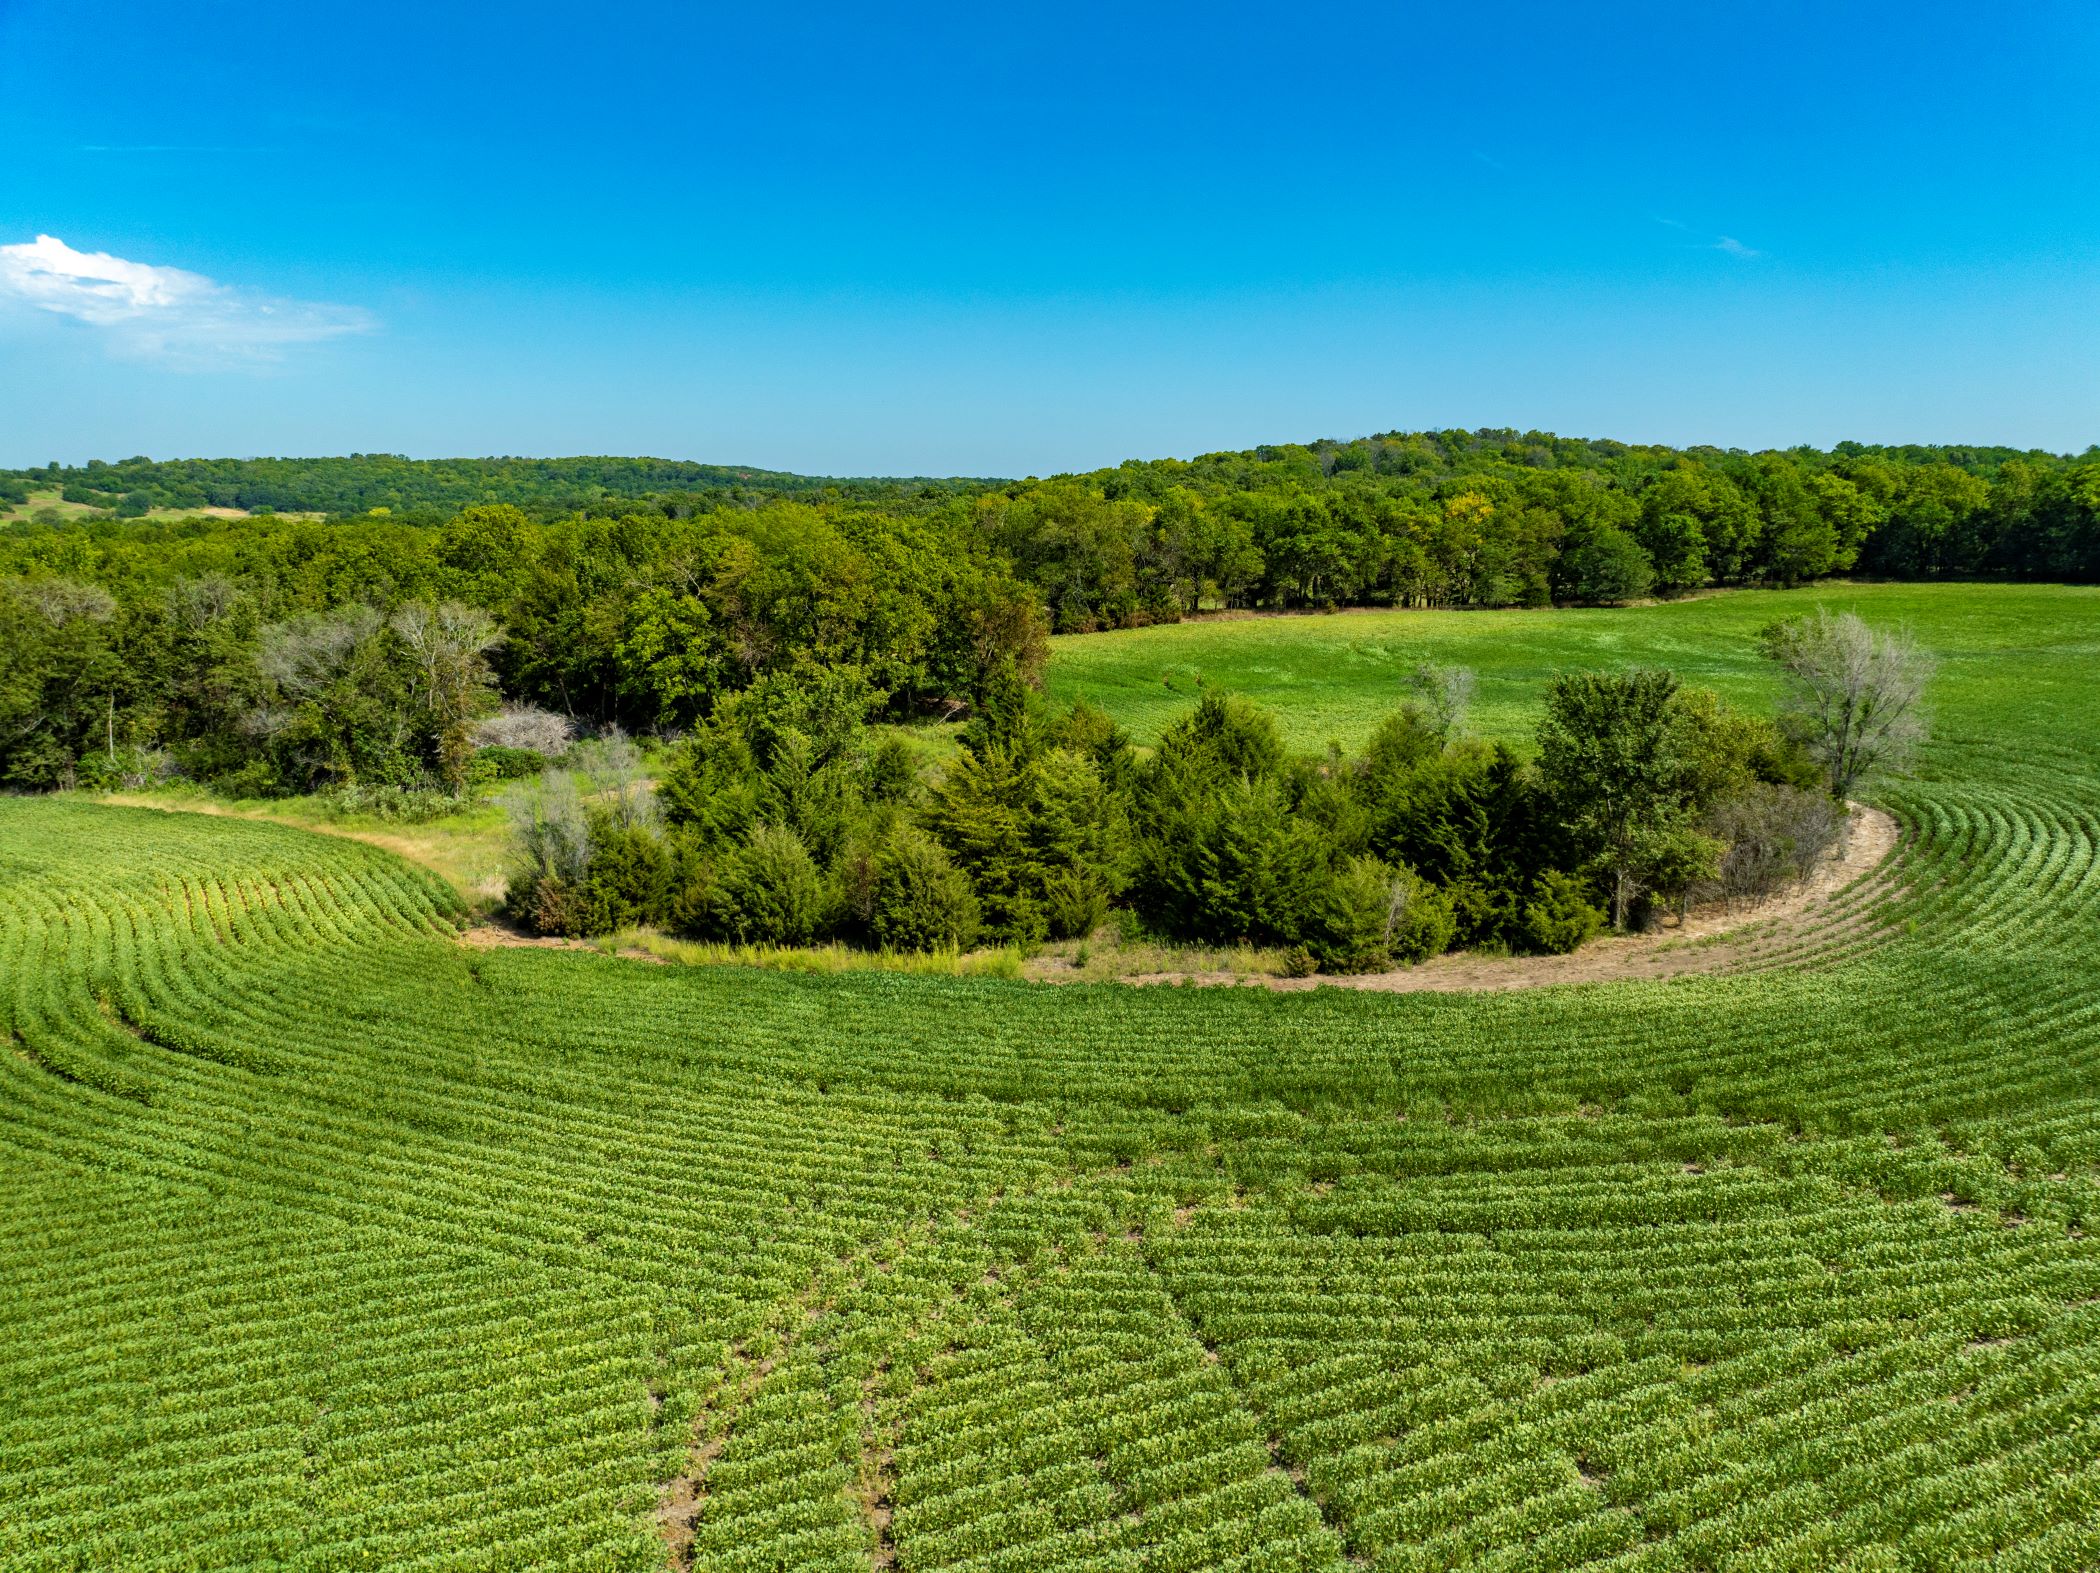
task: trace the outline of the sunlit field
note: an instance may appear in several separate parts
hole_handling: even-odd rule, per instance
[[[1819,601],[1912,626],[1941,662],[1923,768],[1875,794],[1903,827],[1893,886],[1876,885],[1844,937],[1744,975],[1482,995],[1300,994],[647,964],[583,951],[466,949],[456,890],[385,849],[278,824],[51,799],[0,801],[0,1568],[1286,1569],[1859,1567],[2085,1569],[2100,1553],[2100,731],[2100,592],[2042,587],[1828,586],[1611,611],[1390,613],[1213,622],[1057,641],[1050,692],[1102,702],[1143,742],[1206,684],[1275,706],[1294,745],[1360,742],[1424,658],[1479,669],[1478,726],[1521,743],[1547,674],[1571,666],[1657,662],[1752,706],[1770,703],[1757,629]]]
[[[2005,701],[2027,708],[2073,704],[2100,656],[2100,593],[2089,587],[1829,583],[1793,591],[1729,592],[1634,608],[1438,612],[1402,610],[1234,618],[1056,639],[1047,687],[1059,699],[1087,698],[1108,708],[1140,741],[1148,741],[1206,686],[1239,693],[1277,710],[1287,737],[1300,748],[1359,745],[1382,717],[1406,699],[1407,673],[1422,660],[1468,665],[1478,673],[1474,725],[1489,735],[1521,743],[1536,723],[1543,683],[1557,670],[1646,664],[1665,666],[1742,704],[1767,704],[1775,686],[1756,637],[1763,626],[1819,605],[1858,612],[1871,622],[1909,624],[1943,663],[1934,700],[1951,719],[1996,715]],[[2014,671],[2020,677],[2017,697],[2003,691]]]

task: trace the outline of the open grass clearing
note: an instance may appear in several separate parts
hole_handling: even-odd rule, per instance
[[[2090,662],[2100,659],[2100,588],[2022,585],[1839,584],[1788,591],[1751,591],[1624,608],[1441,612],[1402,610],[1200,621],[1054,639],[1045,688],[1059,702],[1084,698],[1104,707],[1141,743],[1148,743],[1206,687],[1239,693],[1277,712],[1287,742],[1301,750],[1360,746],[1375,725],[1408,698],[1407,675],[1421,661],[1470,666],[1479,677],[1472,720],[1478,732],[1528,750],[1546,680],[1561,670],[1659,664],[1744,706],[1769,710],[1777,687],[1757,643],[1762,627],[1818,606],[1856,610],[1871,622],[1910,624],[1941,661],[1934,700],[1950,716],[1986,715],[2002,697],[2008,663],[2023,663],[2022,703],[2053,705],[2070,702]]]

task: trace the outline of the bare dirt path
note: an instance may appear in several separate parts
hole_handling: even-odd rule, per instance
[[[1294,979],[1223,972],[1134,974],[1116,981],[1136,985],[1183,983],[1226,985],[1252,984],[1282,991],[1340,987],[1379,992],[1451,992],[1523,989],[1565,984],[1651,979],[1735,970],[1783,952],[1792,956],[1865,938],[1870,926],[1861,914],[1868,888],[1853,889],[1862,880],[1882,870],[1899,840],[1896,823],[1884,811],[1853,804],[1848,834],[1803,884],[1755,907],[1716,905],[1695,909],[1685,921],[1640,934],[1602,936],[1563,956],[1484,957],[1465,952],[1437,957],[1412,967],[1379,973]]]
[[[658,965],[668,965],[667,958],[636,947],[628,946],[609,951],[602,944],[586,939],[536,934],[522,927],[491,918],[466,929],[459,935],[460,943],[471,949],[482,950],[502,948],[537,948],[593,951]]]

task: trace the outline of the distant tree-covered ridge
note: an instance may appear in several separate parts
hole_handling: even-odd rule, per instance
[[[900,498],[974,490],[994,482],[929,479],[845,479],[810,477],[761,469],[646,458],[475,458],[414,460],[391,454],[354,454],[349,457],[100,461],[0,472],[0,494],[59,488],[66,500],[118,508],[126,497],[143,496],[150,507],[320,513],[336,517],[382,509],[392,513],[445,515],[481,503],[507,502],[537,513],[571,512],[622,500],[699,498],[713,501],[768,497]]]
[[[510,503],[536,519],[643,512],[675,517],[786,500],[964,520],[1039,593],[1057,631],[1166,619],[1206,606],[1313,607],[1344,604],[1505,605],[1617,601],[1714,585],[1798,583],[1845,571],[1897,578],[1984,576],[2090,580],[2100,574],[2100,447],[2075,456],[1988,446],[1858,445],[1765,451],[1647,445],[1488,430],[1399,433],[1146,462],[1049,479],[828,479],[737,467],[625,458],[410,460],[386,454],[327,459],[128,461],[0,473],[0,496],[52,491],[114,514],[209,506],[353,516],[377,510],[433,525],[470,506]]]

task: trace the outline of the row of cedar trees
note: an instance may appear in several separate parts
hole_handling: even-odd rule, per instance
[[[1085,937],[1117,906],[1145,932],[1178,940],[1284,947],[1299,970],[1363,971],[1470,945],[1554,953],[1575,948],[1610,916],[1621,925],[1701,891],[1753,895],[1806,870],[1839,825],[1825,774],[1800,741],[1660,672],[1566,674],[1550,684],[1537,766],[1464,733],[1465,672],[1430,668],[1416,674],[1417,697],[1389,717],[1358,756],[1290,757],[1270,716],[1237,698],[1207,694],[1141,759],[1103,713],[1084,705],[1057,712],[1010,684],[968,725],[960,754],[936,773],[918,769],[906,744],[866,728],[880,697],[853,671],[811,669],[763,680],[731,699],[677,747],[655,800],[612,784],[553,775],[515,797],[522,865],[509,893],[514,914],[546,933],[593,934],[646,923],[701,938],[788,946],[827,941],[925,951]]]
[[[1204,606],[1494,605],[1617,600],[1714,584],[1791,583],[1845,570],[1917,578],[1968,575],[2100,579],[2100,459],[1983,449],[1673,450],[1503,432],[1444,432],[1267,448],[1025,483],[823,483],[646,461],[203,461],[25,472],[11,485],[336,507],[395,497],[402,510],[327,518],[29,520],[0,531],[0,786],[34,788],[182,775],[246,794],[465,785],[459,714],[493,698],[544,707],[589,728],[667,735],[709,720],[726,697],[800,662],[858,667],[898,720],[984,699],[990,685],[1039,668],[1046,633],[1172,619]],[[486,628],[479,651],[446,648],[462,683],[485,675],[484,691],[441,694],[403,628]],[[434,500],[493,495],[514,500],[439,507]]]

